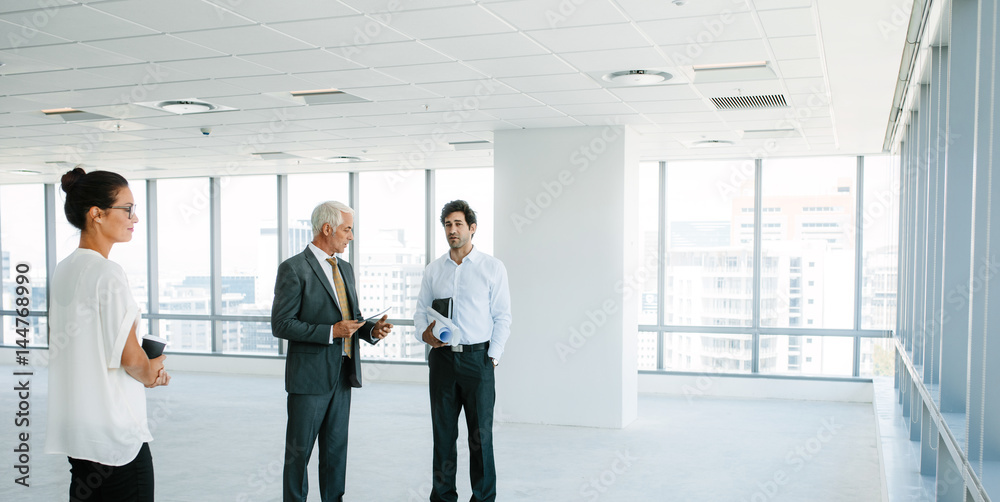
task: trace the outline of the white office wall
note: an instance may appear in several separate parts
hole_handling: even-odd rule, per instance
[[[636,133],[622,126],[499,131],[494,135],[495,244],[496,256],[505,262],[509,275],[513,316],[512,333],[497,374],[497,409],[508,421],[618,428],[628,425],[637,416],[637,295],[627,286],[636,269],[638,251],[637,200],[638,166]]]

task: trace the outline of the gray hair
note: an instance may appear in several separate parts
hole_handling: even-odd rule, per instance
[[[313,233],[314,237],[320,234],[325,223],[330,223],[335,229],[343,223],[343,218],[342,213],[346,213],[354,215],[355,211],[347,205],[337,201],[328,201],[318,205],[312,212],[311,221]]]

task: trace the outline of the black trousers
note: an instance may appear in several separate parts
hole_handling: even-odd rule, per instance
[[[71,468],[71,480],[69,492],[69,502],[152,502],[154,498],[154,477],[152,460],[148,443],[144,443],[135,459],[123,466],[109,466],[95,462],[68,457]]]
[[[318,436],[319,442],[319,475],[320,497],[323,502],[342,501],[345,492],[349,417],[350,413],[351,389],[349,382],[350,363],[344,359],[341,372],[333,391],[325,394],[288,394],[287,404],[288,422],[287,420],[285,459],[283,473],[283,502],[306,502],[308,490],[307,464]]]
[[[429,369],[429,384],[433,438],[433,478],[430,502],[458,502],[456,484],[458,424],[459,413],[464,409],[468,434],[468,443],[470,454],[470,478],[472,490],[471,502],[492,502],[496,500],[496,471],[493,446],[493,417],[495,401],[495,371],[487,350],[464,352],[452,352],[449,346],[431,350],[428,361]]]

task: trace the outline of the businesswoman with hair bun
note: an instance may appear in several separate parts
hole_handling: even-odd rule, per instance
[[[64,209],[68,221],[81,231],[79,247],[57,265],[52,275],[49,296],[49,406],[45,452],[68,455],[71,468],[69,498],[71,502],[116,501],[141,502],[154,501],[153,467],[148,442],[152,440],[147,423],[145,389],[168,384],[171,379],[163,367],[164,355],[149,360],[141,347],[136,332],[140,314],[122,267],[107,258],[113,245],[131,240],[134,226],[138,221],[133,195],[125,178],[116,173],[75,168],[64,175],[60,181],[66,196]]]

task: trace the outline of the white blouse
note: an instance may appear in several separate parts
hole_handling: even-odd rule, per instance
[[[113,466],[126,465],[136,457],[143,443],[153,440],[148,429],[144,386],[120,367],[123,350],[133,325],[139,322],[139,308],[132,296],[124,271],[118,264],[105,258],[96,251],[79,248],[57,265],[51,279],[48,319],[50,333],[49,354],[48,426],[44,451]]]

